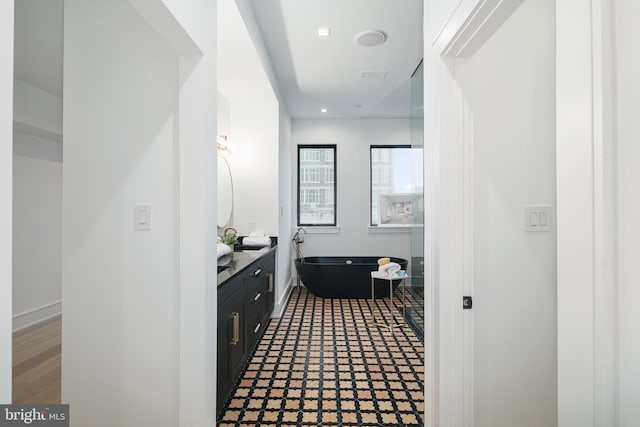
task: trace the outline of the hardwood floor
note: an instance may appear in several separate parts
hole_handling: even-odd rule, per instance
[[[44,322],[15,333],[13,337],[13,404],[20,404],[60,403],[61,397],[61,317],[57,316]]]

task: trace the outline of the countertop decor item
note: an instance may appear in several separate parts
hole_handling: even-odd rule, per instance
[[[229,246],[231,250],[232,255],[234,251],[234,245],[239,242],[236,228],[229,227],[224,230],[223,235],[218,237],[220,242]]]

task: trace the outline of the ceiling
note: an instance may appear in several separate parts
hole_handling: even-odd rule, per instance
[[[281,89],[293,118],[410,117],[410,77],[422,58],[422,0],[250,0]],[[386,43],[373,47],[362,47],[355,42],[356,35],[367,30],[381,30],[387,35]],[[386,79],[361,78],[361,72],[387,71]],[[317,37],[317,29],[322,26],[331,27],[331,36],[324,38]],[[320,108],[327,108],[327,113],[321,113]]]
[[[20,0],[15,2],[15,53],[14,66],[15,78],[40,88],[62,98],[63,88],[63,0]]]
[[[410,117],[410,77],[422,57],[422,0],[249,0],[252,7],[283,96],[292,116],[298,118]],[[63,44],[63,0],[19,0],[15,7],[15,77],[58,96],[62,96]],[[226,74],[222,66],[218,77],[237,82],[232,85],[236,96],[268,96],[257,92],[258,88],[266,88],[264,73],[254,73],[260,63],[257,55],[246,50],[251,43],[241,18],[230,0],[219,1],[220,10],[229,9],[230,19],[219,23],[225,42],[218,45],[220,58],[248,58],[245,63]],[[362,47],[355,42],[356,35],[367,30],[382,30],[387,36],[386,42],[376,47]],[[361,72],[384,71],[388,73],[385,79],[361,78]],[[322,39],[317,36],[317,29],[321,26],[331,27],[331,36]],[[328,113],[321,113],[320,108],[326,108]]]

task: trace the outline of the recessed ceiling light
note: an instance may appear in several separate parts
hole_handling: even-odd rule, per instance
[[[329,27],[320,27],[319,29],[318,27],[317,33],[318,37],[329,37],[331,34],[331,28]]]
[[[327,113],[328,109],[327,111],[327,108],[321,108],[320,112],[323,113]]]

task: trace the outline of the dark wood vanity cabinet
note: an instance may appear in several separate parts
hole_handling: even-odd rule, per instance
[[[274,308],[275,250],[272,250],[259,258],[218,286],[217,374],[217,411],[220,412],[254,348],[266,329]]]
[[[246,293],[243,288],[243,283],[234,281],[227,284],[230,286],[238,287],[237,291],[231,295],[221,303],[219,298],[218,305],[217,350],[217,393],[218,409],[224,403],[235,378],[239,375],[247,358],[248,343],[243,337],[246,322],[245,309]],[[218,291],[220,297],[222,292]]]

